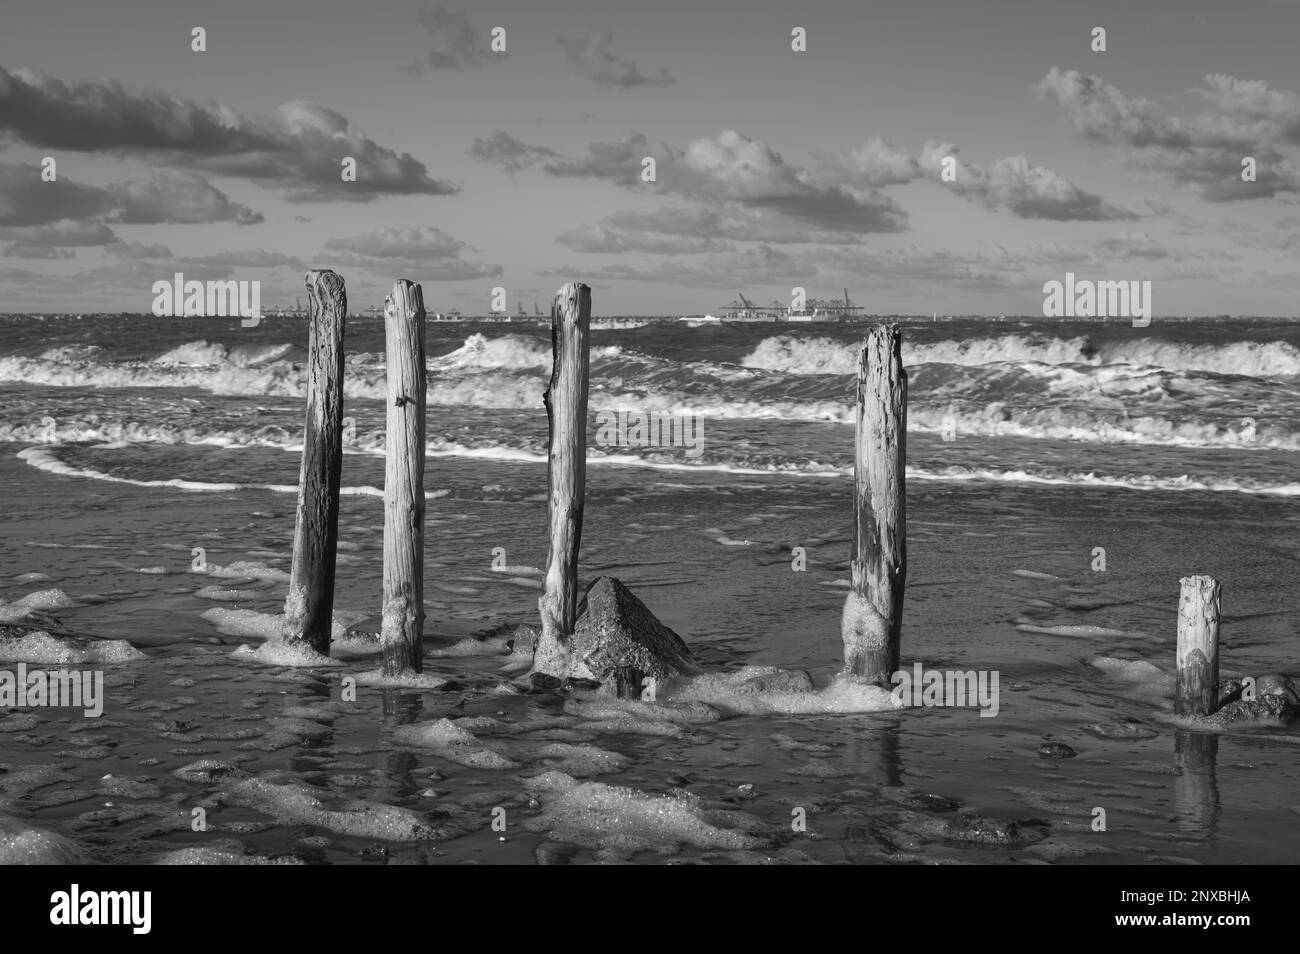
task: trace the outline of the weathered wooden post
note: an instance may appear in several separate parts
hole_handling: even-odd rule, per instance
[[[1181,579],[1177,632],[1175,710],[1176,715],[1207,716],[1216,708],[1218,700],[1219,672],[1218,647],[1221,587],[1218,581],[1208,576],[1193,576]]]
[[[568,283],[557,294],[552,311],[553,372],[544,398],[549,420],[548,499],[549,545],[544,592],[538,603],[543,628],[534,659],[534,670],[554,675],[562,675],[567,665],[567,639],[573,635],[578,603],[577,571],[585,495],[586,431],[588,403],[590,290],[586,284]]]
[[[285,608],[285,643],[303,643],[321,654],[328,654],[331,636],[336,557],[342,447],[344,328],[347,304],[344,280],[332,270],[311,270],[305,279],[310,305],[310,332],[307,365],[307,406],[291,574]]]
[[[899,667],[902,611],[906,571],[905,485],[907,380],[901,357],[901,334],[897,325],[872,327],[861,353],[858,372],[855,450],[855,528],[851,569],[851,587],[842,615],[845,670],[887,687]]]
[[[385,676],[422,672],[423,644],[423,558],[425,505],[424,482],[426,410],[425,315],[421,286],[399,279],[385,302],[387,397],[382,620],[380,638]]]

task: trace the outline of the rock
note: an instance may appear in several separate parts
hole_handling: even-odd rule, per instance
[[[737,795],[745,799],[750,799],[758,797],[754,783],[745,783],[738,786],[737,791]]]
[[[209,784],[231,779],[241,778],[246,774],[231,762],[208,759],[201,759],[173,771],[173,776],[183,781],[199,784]]]
[[[580,606],[574,634],[565,644],[567,651],[566,671],[560,675],[571,680],[590,679],[599,682],[603,689],[622,698],[639,699],[648,680],[661,684],[673,677],[700,671],[690,651],[680,636],[660,622],[629,589],[614,577],[600,577],[590,585]]]
[[[1267,694],[1250,701],[1243,700],[1229,703],[1210,715],[1205,721],[1220,728],[1238,725],[1256,725],[1285,726],[1295,714],[1296,709],[1283,694]]]
[[[1071,747],[1063,743],[1057,742],[1044,742],[1039,747],[1037,751],[1040,758],[1055,759],[1074,758],[1078,754]]]
[[[1257,678],[1255,685],[1255,694],[1257,698],[1265,696],[1280,696],[1291,706],[1300,705],[1300,696],[1297,692],[1297,686],[1287,677],[1280,674],[1269,674]]]
[[[962,843],[1006,847],[1018,847],[1036,842],[1045,837],[1046,833],[1038,828],[1042,823],[1028,822],[1019,822],[1013,819],[993,819],[970,813],[962,813],[944,825],[943,835],[946,840]]]
[[[531,687],[530,691],[534,693],[545,693],[558,694],[564,686],[564,679],[541,672],[532,672],[529,677]]]
[[[914,810],[944,813],[955,811],[960,807],[957,802],[939,795],[926,793],[915,793],[907,795],[901,803]]]

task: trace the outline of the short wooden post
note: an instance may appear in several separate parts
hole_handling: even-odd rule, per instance
[[[329,654],[336,561],[342,443],[343,393],[343,339],[347,304],[344,280],[331,270],[311,270],[305,278],[310,304],[310,335],[307,362],[307,406],[291,574],[285,608],[285,642],[304,643],[318,653]]]
[[[574,632],[578,600],[577,573],[585,494],[586,432],[588,402],[590,290],[586,284],[568,283],[557,293],[552,312],[553,371],[544,399],[549,421],[548,497],[549,545],[544,592],[539,601],[542,631],[534,659],[534,670],[561,676],[567,664],[567,640]]]
[[[1193,576],[1181,579],[1177,633],[1175,711],[1176,715],[1207,716],[1217,707],[1219,679],[1218,642],[1219,632],[1221,587],[1218,581],[1208,576]]]
[[[422,672],[423,646],[423,561],[425,505],[424,482],[426,413],[425,314],[421,286],[399,279],[385,302],[387,397],[382,620],[380,638],[385,676]]]
[[[850,591],[842,614],[845,671],[889,687],[893,673],[899,669],[902,612],[906,572],[905,488],[907,377],[901,358],[901,334],[897,325],[871,328],[861,354],[858,372],[855,449],[855,522]]]

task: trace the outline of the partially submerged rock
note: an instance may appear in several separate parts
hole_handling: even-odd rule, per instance
[[[1040,758],[1051,759],[1063,759],[1076,757],[1077,753],[1073,748],[1066,744],[1059,742],[1050,741],[1040,744],[1037,753]]]
[[[1221,687],[1222,706],[1203,720],[1213,726],[1223,728],[1256,725],[1279,727],[1287,725],[1300,710],[1300,686],[1295,679],[1279,674],[1268,674],[1256,678],[1249,700],[1243,696],[1244,685],[1238,680],[1226,681]]]
[[[991,818],[972,813],[961,813],[946,824],[943,830],[944,840],[964,844],[1011,848],[1021,847],[1042,840],[1047,834],[1045,824],[1036,820],[1018,821],[1013,819]]]
[[[650,683],[661,685],[672,678],[697,673],[699,669],[688,647],[678,634],[666,626],[620,581],[612,577],[600,577],[591,583],[579,608],[574,634],[564,642],[565,656],[536,660],[540,671],[561,681],[594,680],[607,692],[622,698],[639,698]]]

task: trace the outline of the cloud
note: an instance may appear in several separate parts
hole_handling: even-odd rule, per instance
[[[622,230],[604,225],[590,225],[572,229],[558,236],[556,241],[576,252],[607,254],[629,252],[672,255],[722,251],[735,248],[729,244],[708,236],[672,235],[656,234],[634,230]]]
[[[71,248],[104,246],[116,240],[113,230],[102,223],[63,220],[46,225],[0,229],[0,238],[6,240],[2,254],[11,257],[56,259],[74,257]]]
[[[641,182],[642,158],[648,155],[656,158],[656,182],[648,186],[658,191],[709,202],[733,202],[750,209],[768,210],[818,228],[860,233],[901,231],[906,225],[906,215],[892,200],[876,192],[820,182],[812,172],[787,162],[766,144],[726,129],[715,138],[694,140],[683,151],[663,144],[652,146],[644,133],[633,133],[614,143],[591,143],[586,158],[558,160],[543,166],[549,175],[599,178],[637,190],[648,185]]]
[[[98,217],[111,210],[113,203],[112,197],[104,190],[91,186],[81,185],[62,177],[53,182],[42,182],[40,166],[15,163],[0,163],[0,226],[24,226],[45,224],[67,219],[77,220]]]
[[[475,65],[507,54],[491,51],[489,36],[475,30],[466,14],[461,11],[453,11],[439,5],[432,8],[424,7],[417,13],[417,19],[432,39],[431,46],[421,61],[409,68],[418,71],[426,67],[433,70],[454,69],[459,70],[469,65]]]
[[[691,254],[734,250],[736,242],[775,244],[859,244],[862,240],[858,234],[814,228],[767,210],[745,208],[735,203],[695,206],[669,206],[648,210],[631,210],[615,212],[597,223],[572,229],[557,237],[557,241],[574,251],[586,253],[635,252],[650,254]]]
[[[381,227],[353,237],[330,239],[323,244],[325,249],[337,251],[348,251],[375,258],[417,258],[421,257],[440,258],[456,257],[470,246],[439,229],[427,226],[413,228]]]
[[[673,236],[702,237],[745,242],[760,241],[772,244],[818,243],[823,244],[859,244],[863,239],[852,232],[825,230],[792,221],[768,210],[747,208],[734,203],[708,206],[665,207],[644,211],[620,211],[607,216],[602,223],[606,228],[628,231],[650,232]]]
[[[102,222],[120,224],[197,223],[232,221],[242,225],[263,222],[262,215],[234,201],[199,175],[166,171],[154,174],[149,180],[111,184],[104,188],[77,183],[63,176],[53,182],[42,182],[38,165],[0,164],[0,227],[20,227],[42,225],[69,220],[80,222],[86,227],[108,231]]]
[[[283,253],[264,250],[259,248],[221,252],[202,256],[193,256],[174,260],[178,267],[183,266],[196,271],[206,269],[241,269],[286,267],[299,271],[306,272],[306,265],[300,258]]]
[[[150,244],[118,239],[105,245],[105,250],[110,254],[123,259],[168,259],[173,257],[173,252],[168,246],[156,243]]]
[[[364,269],[389,281],[404,277],[414,281],[453,281],[501,276],[504,271],[500,265],[464,261],[462,253],[473,250],[467,244],[436,228],[421,226],[413,228],[382,227],[352,237],[330,239],[324,243],[327,260],[342,267],[356,267]]]
[[[876,187],[892,184],[903,184],[920,177],[921,171],[918,161],[903,149],[877,135],[867,140],[865,144],[847,153],[814,152],[813,156],[834,180],[861,187]]]
[[[202,104],[155,90],[134,90],[112,81],[81,81],[70,84],[25,69],[9,73],[0,66],[0,131],[32,146],[136,155],[194,171],[244,178],[284,191],[287,201],[331,199],[367,200],[386,194],[449,194],[457,191],[456,186],[429,177],[426,167],[412,156],[378,145],[334,110],[304,102],[287,102],[269,116],[246,116],[217,103]],[[345,157],[356,159],[358,173],[356,182],[342,182],[340,165]]]
[[[1300,143],[1300,96],[1292,92],[1270,89],[1266,82],[1244,80],[1221,74],[1206,75],[1206,89],[1196,91],[1221,111],[1262,122],[1269,127],[1270,137],[1293,144]]]
[[[592,80],[599,86],[607,88],[628,89],[641,86],[665,86],[674,84],[676,79],[663,68],[654,76],[644,75],[636,65],[620,57],[610,49],[612,34],[607,31],[590,33],[584,37],[571,39],[559,38],[571,67],[579,74]]]
[[[1182,185],[1195,187],[1207,201],[1220,202],[1272,197],[1280,193],[1300,191],[1300,170],[1277,149],[1280,144],[1300,142],[1300,101],[1294,94],[1270,90],[1265,84],[1217,74],[1206,76],[1207,88],[1196,92],[1220,112],[1201,113],[1189,119],[1162,116],[1152,101],[1129,97],[1099,77],[1052,67],[1036,88],[1040,97],[1059,106],[1078,134],[1087,139],[1127,149],[1124,163]],[[1256,182],[1248,183],[1240,180],[1245,156],[1256,160]]]
[[[1051,170],[1033,165],[1023,155],[998,159],[986,170],[958,158],[958,148],[952,144],[927,142],[923,148],[919,161],[920,168],[959,196],[977,202],[992,211],[1005,211],[1019,218],[1067,221],[1099,221],[1137,218],[1134,213],[1111,205],[1098,195],[1085,191]],[[954,182],[944,182],[941,175],[943,160],[946,156],[954,159]]]
[[[562,159],[559,153],[545,147],[530,145],[502,130],[497,129],[487,138],[475,137],[468,154],[477,161],[499,165],[506,171],[512,174],[523,170],[548,159]]]
[[[265,220],[262,214],[234,201],[198,174],[169,171],[155,172],[147,181],[134,181],[107,187],[116,207],[109,216],[110,221],[131,224],[234,222],[241,225],[259,224]]]
[[[918,287],[936,286],[968,291],[994,291],[1025,285],[1027,280],[1020,276],[1026,271],[1019,258],[998,247],[975,253],[963,253],[941,248],[926,249],[904,247],[884,250],[854,249],[831,249],[818,253],[818,260],[824,270],[879,287],[895,287],[909,291]]]

